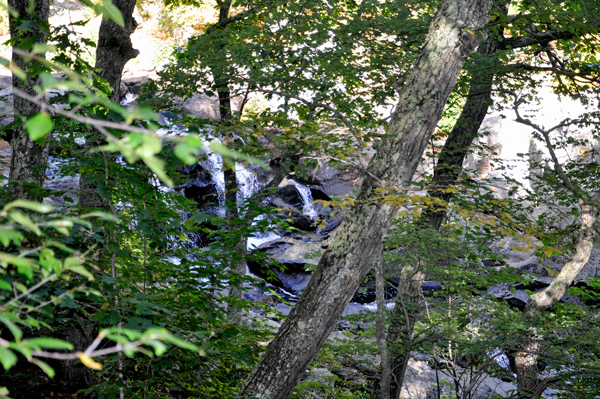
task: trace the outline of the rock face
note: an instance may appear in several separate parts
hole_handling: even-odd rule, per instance
[[[323,188],[323,192],[329,196],[341,196],[352,195],[359,190],[362,182],[362,172],[355,168],[342,169],[334,166],[323,166],[316,171],[315,177],[321,184]]]
[[[181,106],[182,109],[186,115],[194,115],[202,119],[209,119],[213,121],[220,121],[219,107],[217,101],[205,95],[194,94],[192,97],[184,100]],[[241,98],[231,98],[232,112],[239,112],[242,100]]]
[[[440,382],[439,389],[436,377],[436,371],[429,366],[426,361],[419,361],[411,359],[408,364],[405,380],[400,397],[402,399],[436,399],[439,397],[456,397],[453,379],[440,370],[437,373]],[[501,397],[507,397],[510,392],[516,389],[515,385],[501,381],[503,380],[483,375],[476,380],[471,381],[471,385],[464,381],[463,386],[474,385],[470,396],[460,396],[475,399],[489,399],[495,394]]]
[[[267,278],[268,270],[272,271],[277,277],[277,281],[272,281],[272,283],[283,288],[287,291],[293,294],[299,294],[306,286],[311,276],[305,269],[306,265],[317,266],[320,256],[320,252],[325,244],[327,237],[314,234],[309,234],[298,239],[290,237],[283,237],[263,244],[258,247],[259,250],[270,255],[270,258],[284,266],[284,271],[274,265],[261,266],[256,261],[249,261],[248,266],[252,272],[260,277]]]

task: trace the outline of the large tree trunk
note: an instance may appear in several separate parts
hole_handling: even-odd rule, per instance
[[[490,60],[489,64],[485,63],[483,68],[479,65],[473,65],[468,72],[472,73],[471,83],[467,100],[439,155],[432,180],[428,195],[447,203],[451,200],[454,192],[446,190],[456,183],[462,171],[464,160],[475,138],[477,138],[479,129],[493,101],[491,97],[495,68],[500,63],[496,60]],[[425,210],[422,216],[429,228],[439,230],[447,212],[447,208],[443,206],[435,206]],[[478,53],[484,57],[493,55],[498,50],[498,40],[489,40],[479,46]]]
[[[136,0],[113,0],[113,4],[118,8],[122,15],[124,20],[124,27],[118,25],[110,19],[104,19],[100,25],[98,44],[96,52],[96,60],[95,67],[98,71],[98,75],[107,81],[113,89],[111,100],[118,103],[120,96],[120,86],[123,70],[126,63],[138,55],[139,51],[133,48],[132,42],[130,37],[137,27],[137,23],[132,15],[136,4]]]
[[[593,241],[595,234],[595,223],[599,214],[597,205],[600,201],[600,192],[597,192],[589,203],[581,199],[579,201],[581,212],[580,230],[575,252],[556,278],[546,289],[530,296],[523,314],[524,319],[532,322],[539,318],[544,312],[556,304],[563,296],[581,270],[589,260],[593,245]],[[538,380],[538,366],[539,351],[542,340],[533,327],[529,334],[523,337],[520,351],[515,358],[518,392],[519,398],[526,399],[539,399],[542,394],[547,387],[547,382]]]
[[[110,99],[117,104],[120,98],[120,90],[121,78],[125,64],[138,55],[139,51],[133,48],[130,36],[136,29],[137,23],[132,16],[136,0],[113,0],[113,4],[119,9],[125,22],[123,28],[109,19],[104,19],[100,25],[95,67],[99,76],[107,81],[113,90]],[[98,181],[102,180],[103,161],[100,154],[94,154],[88,153],[85,162],[96,169],[97,173],[88,173],[86,178],[80,179],[79,206],[94,208],[106,208],[107,204],[98,193]],[[92,148],[104,143],[104,136],[98,133],[87,137],[86,148]]]
[[[256,398],[283,399],[289,396],[297,382],[327,338],[362,279],[373,266],[377,251],[381,251],[382,239],[397,211],[396,207],[379,200],[377,188],[400,191],[411,179],[465,61],[480,42],[476,36],[463,30],[480,28],[487,22],[492,0],[443,0],[431,25],[427,40],[401,93],[399,102],[390,122],[387,139],[381,143],[375,156],[369,165],[356,205],[349,211],[341,225],[335,238],[323,256],[300,300],[291,312],[243,387],[242,395]]]
[[[493,69],[497,62],[493,62],[483,68],[479,65],[475,65],[468,71],[472,73],[471,84],[466,103],[445,144],[440,153],[428,195],[447,203],[451,200],[453,192],[446,190],[457,182],[465,158],[473,141],[477,137],[479,129],[487,113],[489,107],[492,103],[491,94],[494,75]],[[422,288],[425,276],[422,270],[406,265],[401,272],[398,295],[390,320],[388,343],[390,350],[391,369],[393,373],[390,390],[392,399],[399,397],[403,382],[406,365],[411,349],[411,338],[415,321],[421,311]],[[439,230],[447,212],[447,208],[442,205],[434,205],[434,208],[427,208],[422,215],[422,228],[430,228],[434,230]],[[483,56],[490,56],[496,52],[498,43],[496,40],[490,40],[479,46],[478,52]]]
[[[24,123],[13,129],[11,143],[12,150],[9,181],[11,196],[18,198],[23,198],[35,200],[41,198],[36,191],[42,186],[48,159],[50,139],[47,137],[44,145],[39,145],[31,141],[24,125]],[[35,37],[35,43],[46,43],[46,33],[48,29],[49,0],[9,0],[7,5],[19,14],[17,18],[9,14],[9,26],[11,38],[19,38],[17,45],[21,44],[26,38]],[[40,77],[26,70],[32,66],[34,61],[27,61],[14,50],[18,47],[13,47],[12,62],[21,69],[27,72],[27,81],[25,82],[13,74],[12,81],[12,87],[32,96],[37,96],[34,86],[41,86]],[[21,118],[25,123],[25,119],[40,112],[40,106],[13,94],[15,119]],[[28,21],[35,22],[33,26],[28,27],[21,25]],[[30,48],[20,48],[21,51],[30,51],[33,47],[33,42]],[[34,8],[28,13],[31,4]]]

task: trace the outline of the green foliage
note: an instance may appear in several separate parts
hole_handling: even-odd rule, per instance
[[[22,357],[52,376],[53,368],[38,359],[48,353],[68,353],[96,372],[86,394],[113,399],[123,389],[128,397],[164,398],[171,397],[233,398],[273,334],[257,325],[230,322],[227,317],[227,305],[246,310],[260,305],[227,297],[224,290],[232,284],[242,287],[252,279],[234,274],[231,267],[243,257],[267,264],[267,256],[256,251],[241,254],[234,244],[253,234],[293,227],[256,216],[278,212],[258,205],[271,191],[228,207],[237,207],[241,218],[233,221],[198,210],[196,204],[180,193],[188,178],[180,170],[207,158],[205,142],[232,167],[242,162],[262,165],[278,156],[285,170],[309,181],[315,168],[323,163],[360,170],[385,135],[380,108],[394,103],[425,39],[436,2],[405,1],[309,2],[257,1],[243,19],[191,39],[183,49],[172,52],[175,40],[165,40],[160,47],[159,60],[167,62],[158,82],[149,82],[138,102],[143,106],[132,112],[109,101],[112,90],[91,68],[92,41],[77,37],[68,26],[52,29],[51,48],[20,41],[19,47],[30,51],[35,67],[28,71],[12,69],[16,77],[38,72],[45,92],[62,91],[49,102],[57,106],[26,120],[29,137],[41,144],[52,130],[53,155],[60,161],[61,176],[80,176],[81,183],[94,185],[103,205],[103,213],[71,206],[56,207],[7,199],[0,214],[0,304],[0,365],[13,372]],[[419,194],[398,194],[397,188],[379,189],[376,200],[403,207],[387,245],[386,262],[413,266],[443,287],[423,302],[415,331],[419,344],[414,348],[466,386],[464,376],[457,376],[459,368],[475,379],[486,373],[510,380],[510,372],[495,362],[500,353],[517,351],[510,339],[534,327],[549,345],[543,358],[559,383],[569,384],[564,397],[598,395],[597,310],[563,303],[530,323],[503,302],[490,300],[486,288],[532,281],[505,267],[484,265],[484,259],[503,264],[490,247],[507,236],[520,240],[525,248],[547,257],[571,253],[575,228],[556,230],[547,214],[531,222],[532,208],[543,203],[559,203],[573,217],[578,216],[573,197],[550,170],[539,179],[544,196],[532,192],[502,200],[480,182],[473,182],[474,171],[463,170],[450,205]],[[553,49],[538,45],[522,50],[505,49],[490,57],[474,56],[469,63],[486,71],[500,61],[501,67],[493,70],[501,99],[513,101],[509,91],[523,90],[533,99],[539,83],[520,62],[533,64],[553,50],[567,56],[557,64],[576,71],[572,80],[555,78],[556,93],[592,94],[593,82],[577,80],[582,73],[597,74],[596,29],[588,23],[598,9],[592,1],[578,1],[524,1],[513,4],[514,18],[495,11],[490,21],[491,37],[515,37],[551,28],[585,37],[558,41]],[[158,110],[173,110],[173,99],[200,93],[212,96],[225,93],[241,97],[246,107],[224,124],[188,116],[175,121],[182,134],[158,136]],[[376,354],[371,315],[352,316],[368,330],[345,343],[325,344],[313,366],[339,372],[363,356]],[[334,384],[302,383],[293,394],[298,398],[318,394],[334,398],[367,398],[367,379],[352,383],[334,376]],[[564,168],[580,190],[591,192],[598,185],[597,154],[590,150]],[[445,139],[462,109],[471,75],[465,72],[444,111],[434,140]],[[114,344],[112,352],[75,352],[64,331],[90,328],[105,346]],[[193,19],[199,30],[210,25],[188,7],[179,11],[164,10],[161,22],[171,33]],[[422,210],[445,208],[450,212],[440,233],[423,228]],[[119,24],[124,21],[111,1],[85,4]],[[556,147],[590,149],[593,143],[565,134],[557,138]],[[569,292],[592,304],[598,303],[597,282],[590,282],[591,289],[574,288]],[[345,210],[356,205],[354,197],[321,201],[324,208]],[[592,109],[575,128],[589,127],[598,120],[597,111]],[[242,144],[228,148],[214,138],[234,135]],[[493,155],[494,148],[481,144],[471,150],[474,154]],[[210,243],[197,249],[191,241],[202,234]],[[278,110],[265,106],[265,100],[281,99]],[[426,188],[429,176],[425,172],[415,188]],[[54,53],[48,62],[37,55],[50,50]],[[230,16],[247,7],[236,2]],[[525,191],[518,182],[508,181],[519,192]],[[48,71],[64,73],[60,79]],[[438,156],[432,145],[431,158]],[[75,139],[86,139],[83,147]]]

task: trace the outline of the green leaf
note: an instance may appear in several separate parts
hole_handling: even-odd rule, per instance
[[[52,119],[47,113],[43,112],[27,120],[25,124],[29,135],[31,140],[35,142],[45,137],[51,131],[53,127],[53,123]]]
[[[119,9],[114,5],[113,5],[111,0],[104,0],[102,5],[99,6],[101,11],[102,10],[105,18],[109,18],[118,25],[124,28],[124,20],[122,15]]]
[[[43,370],[50,378],[54,377],[55,373],[54,369],[48,365],[48,364],[38,359],[32,359],[31,362],[35,364]]]
[[[56,51],[56,46],[43,43],[35,43],[31,52],[33,54],[43,54],[47,52],[52,52]]]
[[[270,169],[268,165],[262,161],[258,159],[230,149],[217,141],[213,141],[209,146],[210,149],[219,154],[224,158],[228,158],[232,160],[245,160],[254,164],[260,165],[263,169],[268,170]]]
[[[167,350],[167,346],[163,343],[161,341],[155,340],[148,340],[143,342],[146,344],[152,346],[154,350],[156,355],[159,356],[163,355]]]
[[[19,211],[13,211],[8,214],[9,218],[22,226],[26,229],[33,232],[38,235],[41,235],[41,231],[37,225],[25,214]]]
[[[164,161],[158,158],[154,157],[144,158],[144,161],[149,168],[156,174],[159,179],[169,187],[173,187],[173,182],[168,176],[164,170]]]
[[[25,276],[28,280],[32,280],[33,278],[33,271],[31,266],[29,265],[19,264],[21,265],[17,265],[17,269],[18,273]]]
[[[7,314],[3,313],[4,314],[0,314],[0,322],[4,324],[11,332],[17,341],[19,341],[22,337],[22,332],[20,328],[11,320],[9,318]]]
[[[89,279],[87,280],[93,281],[94,280],[94,276],[87,270],[82,266],[73,266],[68,268],[70,270],[87,278]]]
[[[171,343],[182,348],[187,349],[194,351],[198,350],[197,346],[181,339],[172,334],[165,329],[152,328],[146,331],[143,338],[151,339],[160,339],[167,342]]]
[[[0,362],[4,368],[5,370],[9,370],[17,361],[17,356],[9,349],[0,346]]]
[[[60,349],[73,350],[73,346],[71,343],[57,339],[53,338],[49,338],[33,338],[23,342],[26,343],[33,347],[34,346],[50,349]]]
[[[12,290],[12,285],[4,280],[0,279],[0,289],[2,289],[10,291]]]
[[[45,204],[20,199],[15,201],[11,202],[4,207],[4,211],[7,211],[13,208],[24,208],[32,210],[41,213],[48,213],[52,211],[52,206]]]

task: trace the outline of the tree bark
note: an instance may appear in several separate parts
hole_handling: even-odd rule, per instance
[[[383,263],[383,247],[376,256],[378,257],[375,261],[376,291],[377,312],[376,325],[376,337],[380,354],[381,362],[381,380],[379,386],[379,391],[374,399],[390,399],[390,393],[391,367],[385,329],[386,319],[385,288],[385,281]]]
[[[491,95],[493,84],[495,67],[500,65],[498,60],[490,61],[489,67],[484,68],[474,65],[469,72],[473,73],[467,100],[460,115],[452,129],[439,155],[430,187],[428,191],[428,195],[447,203],[451,200],[454,192],[446,190],[456,183],[462,171],[464,160],[475,138],[477,138],[479,129],[493,101]],[[444,205],[433,208],[427,208],[423,213],[422,218],[427,226],[438,231],[447,213],[447,209]],[[498,40],[489,40],[479,46],[478,53],[485,57],[493,56],[498,48]]]
[[[103,19],[100,25],[95,67],[99,76],[107,81],[113,90],[110,100],[118,104],[120,97],[120,87],[123,70],[126,63],[138,55],[139,51],[133,48],[130,36],[136,29],[137,23],[132,15],[136,4],[136,0],[114,0],[113,4],[120,10],[124,20],[123,28],[109,19]],[[91,173],[97,177],[95,181],[84,178],[80,179],[79,194],[79,205],[88,208],[106,208],[107,204],[98,193],[98,183],[101,173]],[[100,133],[87,137],[86,147],[90,149],[103,143],[105,138]],[[89,165],[96,165],[96,169],[103,169],[104,165],[98,163],[100,155],[88,153],[86,158]]]
[[[130,37],[137,27],[137,23],[132,15],[136,4],[136,0],[113,0],[113,4],[118,8],[122,15],[124,20],[124,27],[120,26],[108,18],[103,20],[100,26],[98,44],[96,52],[96,60],[95,67],[98,71],[98,75],[107,81],[113,89],[111,100],[116,103],[119,103],[121,78],[125,64],[139,54],[138,50],[134,48]]]
[[[431,197],[437,198],[447,204],[452,198],[453,192],[446,189],[456,183],[461,172],[464,160],[473,141],[477,137],[479,129],[492,102],[491,95],[494,74],[491,68],[483,68],[475,66],[469,71],[473,74],[466,103],[458,119],[450,133],[440,153],[428,194]],[[400,278],[397,303],[392,312],[389,329],[388,344],[391,354],[391,369],[393,374],[391,385],[392,398],[399,397],[404,377],[405,366],[410,354],[411,346],[411,338],[415,321],[421,311],[422,288],[425,278],[423,271],[407,265],[402,269]],[[427,208],[422,215],[422,227],[439,230],[447,213],[447,208],[443,205],[434,205],[435,208]],[[498,41],[490,40],[479,46],[478,52],[483,56],[493,55],[496,51]],[[493,67],[498,61],[489,66]]]
[[[600,192],[597,192],[589,203],[580,198],[579,203],[581,210],[581,222],[576,250],[574,254],[551,284],[543,291],[531,295],[527,303],[522,317],[528,321],[534,321],[540,317],[542,313],[554,306],[563,296],[581,270],[589,260],[593,245],[593,240],[596,233],[595,225],[599,212],[596,204],[600,203]],[[515,360],[518,394],[520,399],[539,399],[548,385],[545,381],[540,381],[538,377],[539,372],[537,366],[542,339],[532,327],[531,333],[522,338],[521,350],[517,353]]]
[[[13,197],[34,200],[40,200],[40,194],[35,192],[42,187],[49,154],[49,136],[45,140],[45,144],[39,145],[31,141],[24,124],[26,118],[30,117],[40,112],[40,106],[13,94],[15,119],[21,118],[24,123],[13,129],[11,144],[12,151],[11,155],[9,183],[10,187],[10,193]],[[23,51],[30,51],[33,47],[33,43],[27,48],[23,48],[23,41],[34,36],[36,43],[46,44],[48,30],[49,0],[35,0],[31,2],[27,0],[8,0],[8,6],[18,13],[18,18],[9,14],[9,28],[12,39],[19,38],[12,51],[12,63],[27,73],[27,78],[25,82],[13,74],[12,79],[12,87],[33,96],[37,96],[34,86],[41,86],[41,81],[37,73],[27,69],[33,66],[35,61],[25,59],[14,51],[18,48]],[[25,22],[34,22],[33,27],[26,28],[21,25]],[[30,3],[34,8],[29,12]]]
[[[385,190],[399,190],[409,183],[465,61],[480,42],[478,37],[462,30],[482,28],[487,21],[492,0],[443,0],[440,5],[429,31],[426,42],[400,95],[399,102],[389,124],[387,139],[382,142],[369,166],[356,204],[345,217],[334,240],[322,257],[317,268],[297,305],[293,309],[243,387],[241,395],[247,397],[282,399],[289,396],[297,382],[327,338],[363,277],[372,267],[378,251],[381,251],[382,239],[397,211],[396,207],[379,200],[378,188]]]

